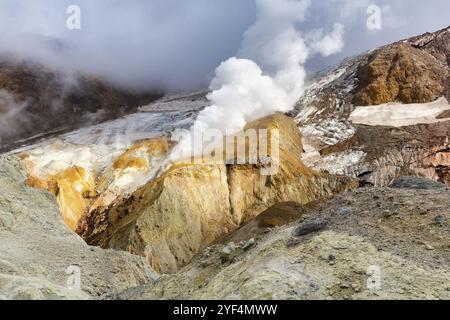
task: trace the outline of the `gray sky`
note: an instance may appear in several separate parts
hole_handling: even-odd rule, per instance
[[[206,86],[220,62],[234,55],[239,50],[243,33],[255,20],[255,0],[39,0],[0,0],[0,31],[1,51],[71,70],[82,70],[100,74],[117,83],[143,89],[158,86],[174,89],[193,89]],[[414,35],[443,28],[449,25],[450,1],[446,0],[312,0],[304,22],[297,26],[300,32],[308,32],[316,28],[322,28],[324,32],[329,32],[337,21],[345,26],[345,47],[341,53],[327,58],[317,57],[308,62],[307,68],[311,73],[323,67],[335,64],[344,57],[356,54],[374,47]],[[366,28],[367,8],[371,3],[382,7],[382,29],[377,32]],[[66,27],[66,8],[72,4],[80,6],[82,13],[82,29],[70,31]]]

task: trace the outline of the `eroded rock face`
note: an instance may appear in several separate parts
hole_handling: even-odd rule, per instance
[[[306,203],[319,198],[333,195],[337,192],[356,186],[355,182],[348,178],[316,173],[302,164],[300,157],[302,147],[300,134],[293,120],[285,116],[275,115],[249,124],[247,128],[276,128],[280,130],[280,166],[278,172],[272,176],[261,175],[260,167],[249,165],[211,165],[207,164],[189,165],[174,165],[156,179],[145,185],[130,196],[119,200],[106,207],[99,207],[89,213],[80,223],[77,231],[89,243],[106,247],[125,250],[145,256],[155,270],[162,272],[173,272],[188,262],[202,248],[221,236],[235,229],[275,203],[282,201],[295,201],[299,203]]]
[[[448,160],[448,149],[450,141],[450,122],[440,122],[432,124],[425,124],[395,128],[391,127],[363,126],[356,126],[356,132],[353,137],[321,150],[324,161],[319,164],[327,168],[326,161],[333,159],[335,155],[344,154],[350,150],[364,150],[364,154],[358,160],[351,164],[347,164],[346,173],[358,176],[361,182],[382,186],[388,185],[398,176],[404,174],[414,174],[450,185],[446,172],[449,165]]]
[[[318,170],[333,173],[345,174],[359,178],[361,182],[382,186],[388,185],[401,174],[413,174],[449,184],[448,175],[448,157],[450,120],[449,115],[450,106],[448,102],[449,83],[450,29],[448,28],[437,32],[423,35],[380,48],[372,52],[345,61],[335,69],[318,76],[298,105],[295,114],[299,126],[303,134],[303,142],[306,153],[303,157],[306,164]]]

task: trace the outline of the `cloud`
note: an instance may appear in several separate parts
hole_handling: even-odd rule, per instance
[[[189,89],[207,85],[214,69],[221,61],[234,54],[239,46],[243,33],[254,19],[254,0],[192,0],[188,1],[172,0],[134,0],[124,1],[118,0],[102,1],[80,0],[1,0],[0,5],[0,40],[2,44],[0,51],[9,52],[16,56],[32,59],[68,70],[81,70],[102,75],[120,84],[144,89],[155,86],[160,86],[171,89]],[[81,30],[67,30],[66,25],[66,8],[72,4],[76,4],[81,8],[82,18]]]
[[[219,63],[234,55],[240,47],[244,33],[255,20],[257,14],[255,0],[102,0],[1,0],[0,5],[0,53],[8,52],[16,56],[35,60],[68,70],[81,70],[102,75],[117,83],[143,89],[159,86],[171,89],[192,89],[206,86],[214,75],[214,71]],[[309,6],[308,12],[296,21],[296,29],[303,33],[315,29],[332,30],[337,22],[344,27],[346,45],[340,54],[326,57],[317,56],[307,61],[307,69],[316,70],[338,62],[343,58],[386,43],[428,31],[433,31],[448,25],[448,15],[450,4],[449,0],[321,0],[317,1],[295,1],[287,5],[273,5],[267,0],[264,20],[270,20],[270,27],[258,30],[261,41],[277,29],[282,28],[284,23],[293,19],[300,6]],[[371,3],[382,7],[383,29],[375,32],[366,29],[367,8]],[[82,9],[82,29],[71,31],[66,28],[67,6],[75,4]],[[317,49],[324,50],[329,47],[325,39]],[[242,51],[237,57],[248,55]]]
[[[344,40],[343,42],[344,34],[344,26],[337,22],[334,26],[334,31],[324,36],[322,35],[323,31],[321,30],[315,32],[311,32],[309,36],[311,43],[311,48],[315,51],[321,54],[322,56],[327,57],[331,55],[339,52],[343,50],[344,46]]]
[[[447,27],[450,23],[448,19],[448,13],[450,9],[450,2],[446,0],[431,0],[427,1],[415,0],[322,0],[313,2],[306,20],[302,25],[306,30],[319,27],[328,28],[337,22],[343,25],[345,30],[345,47],[339,54],[326,57],[315,57],[307,62],[307,68],[311,73],[338,63],[343,59],[386,44],[427,32],[432,32]],[[367,9],[369,5],[376,5],[380,7],[381,11],[382,26],[381,30],[370,30],[365,26],[368,18]]]

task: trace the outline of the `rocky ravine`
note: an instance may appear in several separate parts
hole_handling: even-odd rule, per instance
[[[0,196],[0,297],[5,298],[192,298],[302,299],[425,298],[449,298],[450,278],[448,270],[450,245],[449,232],[449,156],[449,28],[387,46],[344,62],[341,66],[320,76],[313,82],[291,117],[277,114],[249,123],[247,127],[257,129],[275,128],[280,130],[280,167],[274,176],[261,175],[261,165],[212,164],[207,161],[195,164],[167,162],[174,145],[170,138],[175,128],[189,128],[199,111],[207,104],[204,93],[165,98],[140,108],[137,113],[61,135],[51,135],[35,144],[27,144],[0,159],[0,182],[3,192]],[[80,266],[83,271],[83,292],[67,291],[65,270],[71,265]],[[372,268],[380,271],[379,288],[366,285]]]

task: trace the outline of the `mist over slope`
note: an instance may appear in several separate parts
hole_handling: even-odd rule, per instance
[[[402,36],[428,29],[432,25],[446,23],[439,12],[446,12],[447,1],[433,0],[434,15],[420,3],[405,6],[405,0],[394,2],[379,1],[383,22],[381,30],[368,30],[366,26],[368,1],[327,0],[323,1],[292,1],[270,6],[270,1],[238,0],[209,2],[204,0],[182,1],[178,0],[128,1],[95,2],[82,0],[76,2],[81,11],[81,30],[67,30],[67,6],[74,4],[69,0],[7,1],[0,3],[0,21],[2,46],[0,53],[2,80],[0,84],[0,112],[2,128],[0,134],[3,149],[12,143],[51,131],[76,128],[81,122],[85,125],[114,118],[151,101],[148,97],[162,91],[187,91],[197,88],[205,89],[212,78],[211,109],[201,115],[198,123],[200,127],[240,128],[247,122],[274,111],[287,111],[302,93],[309,70],[315,70],[346,56]],[[236,89],[248,83],[260,83],[247,94],[224,92],[223,87],[230,85]],[[217,66],[232,56],[255,61],[259,68],[230,60],[221,67],[222,73],[213,73]],[[240,84],[227,75],[239,71],[254,75],[253,79],[242,79]],[[104,80],[77,83],[80,73]],[[221,124],[215,118],[233,114],[233,123]],[[290,60],[288,48],[296,50],[297,57]],[[276,81],[267,87],[267,75]],[[278,93],[262,97],[258,92]],[[303,50],[293,46],[302,46],[301,41],[305,41]],[[291,3],[287,11],[283,11],[287,3]],[[292,40],[291,46],[284,46]],[[279,61],[286,61],[283,67]],[[9,63],[13,56],[14,64]]]
[[[162,95],[157,91],[142,93],[129,89],[120,88],[97,76],[79,73],[68,73],[32,62],[14,59],[2,59],[0,63],[0,151],[5,151],[25,143],[31,143],[27,139],[36,139],[44,136],[68,131],[116,118],[137,110],[139,106],[149,103]]]

